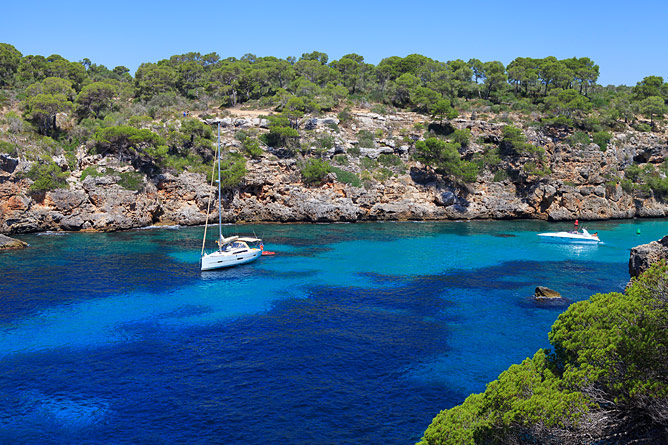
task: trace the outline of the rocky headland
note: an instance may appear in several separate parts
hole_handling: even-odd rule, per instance
[[[654,264],[660,261],[668,261],[668,236],[664,236],[661,240],[649,242],[650,243],[637,246],[631,249],[629,264],[629,273],[632,279],[639,276]]]
[[[430,121],[425,116],[409,112],[382,115],[365,110],[355,110],[349,122],[341,123],[335,113],[302,119],[302,128],[331,136],[334,142],[329,149],[302,146],[305,155],[316,156],[331,162],[337,156],[347,154],[346,163],[338,168],[367,178],[361,186],[340,182],[332,172],[319,183],[308,185],[301,179],[298,156],[286,155],[284,150],[265,146],[259,159],[249,159],[246,164],[247,173],[237,187],[224,193],[223,220],[227,222],[342,222],[396,220],[503,219],[528,218],[557,221],[577,219],[590,220],[642,217],[665,217],[668,213],[668,204],[650,192],[626,191],[621,184],[625,168],[635,163],[659,165],[666,159],[668,148],[665,134],[630,130],[614,134],[605,151],[595,144],[573,144],[567,142],[568,133],[549,127],[529,127],[522,129],[529,143],[542,148],[549,173],[533,174],[522,166],[532,159],[520,157],[502,158],[496,170],[506,172],[501,178],[490,169],[483,168],[474,183],[454,182],[414,159],[415,142],[424,138]],[[114,231],[161,224],[198,225],[204,223],[212,188],[204,173],[163,171],[142,176],[140,187],[128,188],[123,185],[122,173],[135,171],[131,164],[112,155],[94,154],[86,144],[76,148],[76,159],[55,156],[53,161],[69,172],[66,187],[37,194],[30,191],[32,180],[25,175],[33,163],[20,155],[0,154],[0,233],[11,234],[45,231]],[[473,159],[487,147],[501,142],[503,129],[513,118],[507,117],[485,120],[458,117],[449,123],[453,129],[470,129],[471,141],[460,149],[462,159]],[[267,121],[256,113],[252,116],[240,110],[233,110],[220,119],[222,144],[229,151],[240,150],[241,143],[234,136],[240,130],[267,132]],[[401,164],[388,166],[383,178],[367,172],[381,154],[392,154],[401,159]],[[371,147],[362,147],[357,136],[362,129],[376,135]],[[82,175],[93,166],[99,174]],[[217,218],[217,210],[214,205],[209,218]],[[18,145],[30,142],[17,140]]]

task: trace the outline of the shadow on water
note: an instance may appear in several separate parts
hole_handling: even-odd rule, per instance
[[[322,443],[372,443],[382,436],[384,443],[398,443],[415,442],[436,411],[466,396],[436,385],[425,385],[403,378],[398,371],[422,356],[447,353],[448,326],[436,316],[448,303],[432,291],[410,298],[400,290],[347,287],[310,287],[307,297],[276,301],[268,311],[211,326],[173,329],[148,321],[119,326],[135,341],[93,350],[38,354],[13,360],[5,375],[6,381],[25,382],[12,390],[14,403],[0,410],[0,421],[19,412],[36,415],[21,405],[21,393],[42,394],[45,401],[53,406],[52,388],[57,388],[64,401],[71,399],[70,394],[81,394],[114,412],[82,429],[66,424],[55,430],[63,440],[75,441],[89,434],[117,442],[130,443],[136,438],[187,442],[196,436],[207,442],[240,443],[246,441],[251,430],[254,443]],[[157,317],[187,317],[208,311],[205,306],[186,305]]]

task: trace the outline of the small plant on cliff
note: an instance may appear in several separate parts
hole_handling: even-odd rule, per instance
[[[401,160],[397,155],[384,153],[379,155],[378,160],[380,164],[386,167],[396,167],[402,165],[402,161]]]
[[[520,128],[510,125],[508,125],[503,128],[503,137],[501,144],[502,153],[519,155],[524,156],[530,156],[537,155],[540,157],[544,153],[543,149],[527,142],[527,138]]]
[[[226,153],[221,160],[221,187],[224,189],[231,189],[239,185],[247,172],[246,167],[246,159],[240,153]]]
[[[34,163],[25,176],[34,181],[29,190],[33,192],[41,193],[59,188],[67,188],[68,186],[66,179],[69,176],[67,172],[63,172],[57,164],[51,162],[46,164]]]
[[[299,133],[296,129],[289,127],[289,122],[287,118],[269,116],[270,124],[270,131],[260,136],[260,138],[267,146],[276,148],[285,147],[293,147],[298,145],[299,137]]]
[[[523,169],[526,174],[541,177],[547,176],[552,173],[549,167],[545,165],[541,162],[539,164],[533,161],[529,161],[524,164]]]
[[[459,143],[463,148],[469,145],[471,138],[471,133],[470,129],[465,129],[459,130],[459,129],[451,133],[450,137],[454,143]]]
[[[579,145],[588,145],[591,141],[590,136],[585,132],[581,131],[577,131],[566,138],[566,142],[572,147],[575,147]]]
[[[340,124],[344,125],[352,121],[353,117],[351,111],[349,107],[344,108],[341,112],[339,112],[337,116],[339,120]]]
[[[385,167],[381,167],[380,169],[376,170],[373,174],[374,179],[375,179],[380,182],[383,183],[393,176],[393,172],[387,168]]]
[[[358,139],[358,146],[361,148],[373,148],[375,145],[375,139],[374,134],[367,130],[360,130],[357,135]]]
[[[349,160],[347,156],[344,154],[340,154],[342,155],[338,155],[334,156],[333,160],[336,164],[340,165],[345,166],[349,164]]]
[[[602,151],[606,151],[608,143],[609,143],[612,138],[612,135],[608,132],[604,131],[601,131],[594,133],[592,137],[593,138],[593,142],[599,146]]]
[[[244,152],[253,159],[258,159],[262,157],[263,151],[258,140],[252,137],[246,137],[242,143],[242,148]]]
[[[361,187],[361,181],[355,173],[346,171],[341,169],[337,167],[331,167],[331,172],[335,173],[337,178],[338,182],[351,185],[355,187]]]
[[[147,129],[139,129],[129,126],[115,126],[104,128],[98,128],[93,136],[97,153],[104,155],[109,154],[116,154],[120,160],[130,160],[136,167],[149,164],[156,165],[161,165],[168,152],[168,148],[163,138],[157,134]]]
[[[313,184],[321,182],[327,174],[331,172],[331,167],[329,163],[320,159],[308,159],[302,166],[300,170],[301,175],[304,183],[309,184]]]
[[[333,136],[327,134],[323,134],[318,137],[317,137],[315,142],[316,142],[317,147],[322,148],[320,149],[328,150],[334,147],[335,143],[335,140]]]
[[[448,143],[436,138],[429,138],[423,141],[418,141],[415,146],[416,150],[415,158],[419,161],[431,166],[439,173],[452,176],[455,180],[461,180],[465,182],[473,182],[477,179],[478,171],[478,166],[470,161],[462,160],[458,151],[460,145],[456,143]]]
[[[362,158],[361,157],[360,164],[363,169],[372,170],[376,168],[378,166],[378,162],[375,160],[366,156]]]
[[[16,144],[4,141],[0,141],[0,153],[5,153],[11,156],[17,156],[18,153]]]

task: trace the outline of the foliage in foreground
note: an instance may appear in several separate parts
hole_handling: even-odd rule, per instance
[[[625,443],[635,440],[660,440],[668,435],[668,268],[664,262],[654,266],[632,284],[625,293],[596,294],[588,300],[573,304],[556,321],[549,335],[554,351],[540,350],[530,359],[503,372],[496,381],[489,383],[484,393],[471,395],[462,404],[437,415],[425,432],[420,444],[536,444]]]

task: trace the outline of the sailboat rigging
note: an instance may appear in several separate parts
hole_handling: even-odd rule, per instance
[[[261,238],[246,236],[236,236],[224,237],[222,230],[221,172],[221,158],[220,121],[217,121],[218,127],[218,140],[216,153],[218,174],[217,176],[218,192],[218,238],[217,242],[218,248],[216,251],[209,253],[204,253],[211,200],[210,195],[205,228],[200,263],[201,271],[212,270],[234,266],[251,262],[255,260],[261,256],[264,248],[263,243]]]

